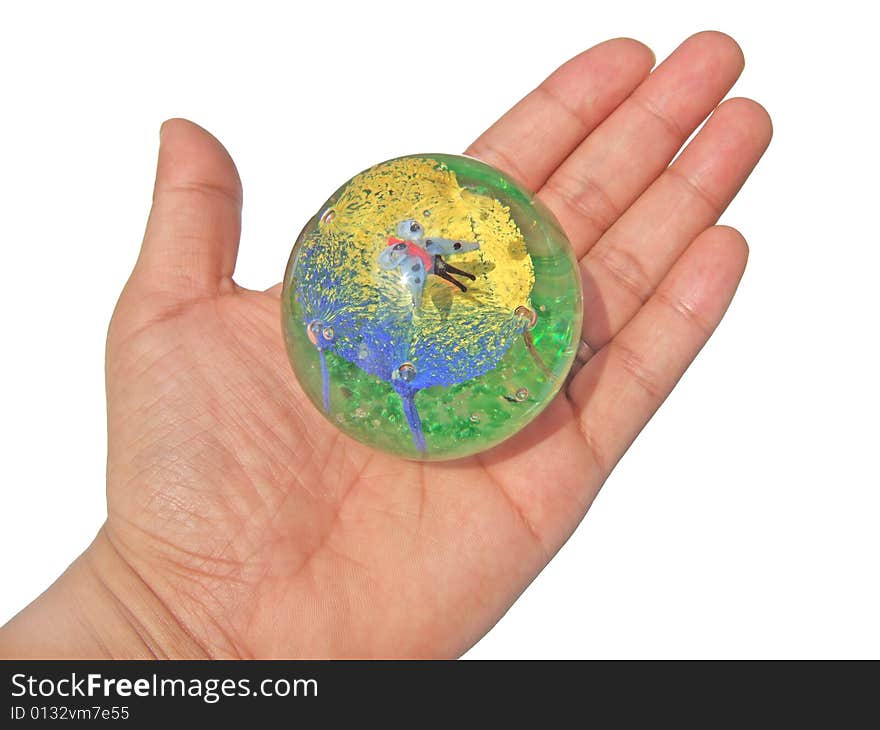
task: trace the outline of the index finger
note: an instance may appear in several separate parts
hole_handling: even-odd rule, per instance
[[[466,150],[466,154],[476,157],[509,174],[532,191],[538,190],[555,170],[593,129],[617,108],[648,75],[655,61],[652,51],[640,42],[625,37],[604,42],[578,55],[561,66],[487,130]]]

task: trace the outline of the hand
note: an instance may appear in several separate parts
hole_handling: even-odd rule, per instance
[[[94,543],[48,591],[2,630],[0,648],[5,655],[284,657],[458,656],[487,632],[572,533],[618,460],[676,383],[723,316],[746,265],[747,244],[736,230],[714,225],[769,144],[772,124],[762,106],[737,98],[718,105],[743,68],[741,49],[722,33],[701,33],[689,39],[649,76],[654,59],[647,47],[626,38],[605,42],[567,62],[474,142],[467,152],[505,170],[537,194],[555,212],[576,249],[583,275],[586,313],[581,368],[547,410],[524,431],[492,451],[454,463],[413,463],[372,451],[340,433],[315,410],[296,383],[286,357],[280,327],[279,286],[264,292],[243,289],[232,280],[240,234],[241,185],[233,162],[218,141],[189,121],[173,120],[163,125],[154,200],[141,253],[112,318],[107,345],[108,449],[108,519]],[[711,118],[670,167],[681,145],[711,112]]]

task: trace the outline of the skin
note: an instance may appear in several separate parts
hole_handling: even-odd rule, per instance
[[[279,321],[279,285],[263,292],[244,289],[232,280],[240,232],[241,184],[232,159],[217,140],[192,122],[176,119],[163,124],[153,205],[140,255],[111,320],[106,357],[108,417],[107,520],[93,543],[49,589],[0,630],[0,655],[11,657],[457,657],[488,631],[573,532],[612,469],[671,390],[722,318],[747,264],[747,242],[732,228],[714,225],[770,143],[772,123],[761,105],[741,97],[720,103],[743,69],[743,55],[732,38],[709,31],[689,38],[657,68],[651,50],[629,38],[606,41],[567,62],[491,127],[467,151],[520,179],[554,211],[575,246],[583,276],[586,312],[582,365],[548,409],[524,431],[492,451],[453,463],[414,463],[377,453],[349,439],[320,417],[297,385],[287,361]],[[678,156],[685,139],[709,116],[708,122]]]

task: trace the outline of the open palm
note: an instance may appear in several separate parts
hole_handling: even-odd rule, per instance
[[[174,119],[163,126],[154,202],[141,254],[111,322],[107,355],[109,434],[108,479],[109,518],[99,538],[130,567],[198,651],[213,656],[456,656],[469,647],[493,625],[575,529],[609,472],[682,374],[723,315],[745,266],[747,246],[737,231],[714,224],[769,144],[771,122],[759,104],[739,98],[719,103],[743,68],[737,44],[720,33],[702,33],[689,39],[654,72],[652,52],[635,41],[620,39],[599,45],[566,63],[477,140],[467,152],[504,170],[537,193],[558,217],[580,257],[585,299],[583,366],[549,408],[523,432],[488,453],[449,463],[414,463],[372,451],[334,429],[302,394],[287,361],[280,325],[279,286],[264,292],[243,289],[232,281],[240,230],[241,187],[232,159],[214,138],[190,122]],[[682,144],[710,113],[710,120],[670,166]]]

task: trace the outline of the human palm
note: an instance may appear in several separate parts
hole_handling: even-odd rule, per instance
[[[241,188],[233,163],[219,142],[195,125],[178,119],[164,124],[153,207],[140,257],[115,311],[107,344],[109,517],[100,537],[139,578],[200,650],[211,656],[458,656],[493,625],[575,529],[611,469],[676,382],[722,317],[744,268],[748,249],[737,231],[713,225],[769,144],[771,123],[762,108],[750,100],[732,99],[715,109],[742,70],[741,52],[727,36],[707,32],[690,38],[653,73],[651,51],[624,38],[599,45],[565,64],[476,141],[467,152],[511,173],[540,196],[560,220],[579,256],[585,295],[584,348],[563,393],[525,430],[489,452],[449,463],[415,463],[374,451],[342,434],[320,415],[298,386],[287,361],[280,324],[279,286],[264,292],[242,289],[232,279],[239,237]],[[682,143],[712,110],[711,118],[670,167]]]

